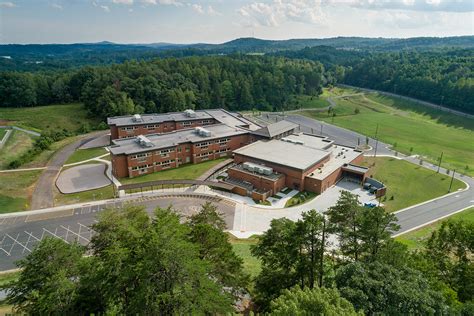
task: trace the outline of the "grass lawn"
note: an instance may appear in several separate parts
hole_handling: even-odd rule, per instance
[[[373,175],[374,178],[383,182],[387,187],[386,200],[382,200],[386,210],[392,212],[425,201],[447,194],[451,177],[445,174],[438,174],[421,166],[393,158],[376,158],[366,157],[362,165],[370,167],[369,175]],[[465,187],[464,183],[456,179],[453,180],[452,191]],[[393,200],[390,199],[393,195]]]
[[[171,169],[154,173],[141,176],[133,178],[123,178],[119,180],[122,184],[138,183],[143,182],[162,180],[190,179],[196,179],[204,173],[211,168],[227,159],[228,158],[219,158],[221,159],[211,160],[196,164],[189,164],[183,165],[178,168]]]
[[[305,203],[306,202],[316,197],[317,195],[316,193],[307,191],[303,191],[305,192],[300,192],[291,198],[285,203],[285,207],[290,207]]]
[[[0,129],[0,140],[2,140],[7,131],[7,129],[1,128]]]
[[[114,196],[114,190],[113,185],[108,185],[108,186],[101,188],[93,190],[86,191],[78,193],[64,194],[60,193],[55,187],[55,193],[54,204],[55,206],[88,202],[97,200],[112,199]]]
[[[261,264],[260,260],[255,257],[251,255],[250,246],[257,243],[257,237],[252,237],[248,239],[238,239],[229,234],[229,240],[233,247],[235,253],[243,259],[244,271],[249,274],[252,278],[256,277],[259,273],[261,269]]]
[[[16,211],[23,211],[29,209],[29,202],[34,185],[42,172],[42,170],[35,170],[33,171],[27,171],[3,173],[0,174],[0,213],[6,213]]]
[[[12,281],[15,281],[19,276],[19,271],[15,272],[7,273],[0,273],[0,287]]]
[[[56,105],[42,106],[23,108],[0,108],[0,118],[3,120],[13,121],[10,124],[38,131],[50,129],[66,129],[72,131],[76,131],[86,122],[93,126],[98,125],[99,121],[98,119],[88,117],[87,112],[82,104],[67,104],[63,105]]]
[[[442,221],[453,220],[461,220],[473,223],[474,221],[474,207],[473,207],[442,220],[423,227],[419,229],[415,230],[399,236],[394,239],[401,242],[407,246],[411,250],[415,250],[423,248],[425,243],[431,235],[433,231],[437,230],[441,225]]]
[[[443,167],[474,175],[474,152],[473,148],[474,130],[474,120],[461,117],[397,98],[383,96],[375,93],[365,93],[359,95],[343,97],[333,99],[338,104],[335,108],[336,117],[331,117],[325,112],[303,112],[304,115],[325,121],[370,136],[374,136],[377,124],[379,124],[378,137],[383,142],[394,145],[395,149],[409,155],[411,147],[414,154],[420,154],[430,161],[435,162],[443,151]],[[341,91],[347,91],[346,95],[355,91],[337,88],[330,91],[326,90],[326,95],[341,95]],[[359,113],[355,114],[357,108]]]
[[[107,153],[106,149],[102,147],[98,147],[100,148],[80,149],[76,150],[68,159],[65,164],[75,163],[78,162],[97,157],[103,155]]]
[[[0,151],[0,169],[7,169],[8,164],[29,150],[33,145],[33,141],[34,141],[32,136],[24,132],[16,130],[13,130],[8,140],[5,145]]]

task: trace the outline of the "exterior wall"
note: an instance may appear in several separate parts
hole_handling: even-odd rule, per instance
[[[285,185],[285,176],[283,175],[279,178],[272,181],[272,180],[263,176],[257,175],[259,174],[254,174],[233,168],[227,170],[229,177],[238,179],[249,182],[256,188],[263,190],[270,191],[270,195],[273,195],[282,189]]]
[[[115,177],[119,178],[124,177],[128,177],[127,157],[124,155],[112,155],[111,159],[112,163],[112,172]]]
[[[204,140],[200,143],[183,143],[172,147],[156,149],[150,148],[149,151],[137,154],[125,155],[112,155],[113,168],[115,177],[133,177],[178,167],[180,165],[188,163],[199,163],[204,161],[217,159],[223,157],[227,157],[231,155],[232,151],[245,145],[248,143],[248,134],[232,136],[209,141],[210,143],[205,146],[198,146],[202,143],[209,142]]]
[[[184,121],[174,122],[176,121],[169,121],[158,123],[137,124],[126,126],[110,126],[111,132],[111,139],[134,137],[140,135],[144,135],[151,134],[172,132],[173,131],[183,129],[209,125],[216,124],[217,122],[215,119],[211,118],[209,119],[192,119]]]
[[[325,158],[316,164],[304,171],[295,169],[288,167],[275,164],[265,161],[248,157],[234,153],[234,162],[238,164],[245,162],[252,162],[257,164],[261,164],[272,168],[276,171],[285,175],[285,186],[294,189],[301,191],[305,191],[305,177],[330,159],[329,156]]]
[[[253,191],[251,195],[252,199],[259,201],[265,201],[270,195],[269,196],[268,192],[264,193],[258,192]]]
[[[242,196],[246,196],[248,195],[248,191],[246,189],[236,186],[232,189],[232,192],[238,194]]]
[[[307,176],[305,179],[305,190],[313,192],[320,194],[333,185],[337,183],[343,175],[342,166],[322,180],[315,179]],[[354,164],[358,164],[362,163],[363,159],[362,153],[349,163]]]

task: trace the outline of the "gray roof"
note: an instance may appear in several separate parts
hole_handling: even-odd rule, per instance
[[[172,121],[180,121],[195,120],[210,119],[213,117],[204,111],[195,111],[196,117],[189,117],[183,112],[174,112],[159,114],[141,114],[141,121],[133,121],[133,115],[110,117],[107,120],[108,125],[124,126],[137,125],[149,124],[153,124]]]
[[[141,114],[141,121],[133,121],[133,115],[110,117],[107,120],[108,125],[125,126],[149,124],[155,124],[165,122],[173,122],[194,120],[211,119],[213,118],[220,122],[233,127],[248,125],[250,130],[255,130],[261,127],[238,115],[239,114],[232,113],[223,109],[211,109],[207,110],[198,110],[194,111],[196,117],[189,117],[183,112],[174,112],[158,114]]]
[[[270,141],[259,141],[243,147],[234,151],[234,153],[239,154],[262,161],[286,166],[301,170],[305,170],[317,163],[329,155],[331,154],[326,151],[297,144],[286,142],[279,140],[272,140]]]
[[[298,125],[292,122],[286,121],[287,120],[283,120],[266,126],[253,132],[253,134],[264,136],[270,138],[272,138],[280,134],[293,130],[298,127]]]
[[[113,155],[124,154],[131,154],[156,150],[166,148],[173,147],[179,144],[188,142],[195,143],[237,135],[246,134],[248,131],[238,128],[228,126],[224,124],[215,124],[204,127],[205,129],[211,132],[211,136],[201,136],[195,133],[195,129],[184,129],[162,134],[149,134],[145,136],[152,144],[152,147],[143,147],[136,142],[136,138],[120,139],[113,140],[114,145],[110,146],[109,149]]]

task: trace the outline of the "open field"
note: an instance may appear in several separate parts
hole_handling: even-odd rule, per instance
[[[76,131],[83,126],[84,123],[88,123],[91,127],[96,126],[99,122],[98,120],[88,117],[87,113],[82,104],[66,104],[64,105],[57,105],[41,106],[25,108],[0,108],[0,118],[3,120],[11,121],[10,124],[33,130],[40,131],[50,129]]]
[[[0,129],[0,140],[2,140],[7,131],[7,129],[1,128]]]
[[[438,174],[421,166],[415,165],[411,163],[393,158],[373,158],[365,157],[363,165],[370,167],[369,175],[373,175],[374,178],[383,182],[387,187],[387,191],[386,198],[382,198],[382,202],[385,206],[385,209],[390,212],[396,211],[404,208],[413,205],[447,194],[451,177],[445,174]],[[456,179],[454,179],[451,191],[455,191],[466,186],[464,183]]]
[[[238,239],[229,234],[229,240],[233,247],[235,253],[242,258],[244,267],[244,271],[249,274],[252,278],[256,277],[259,273],[261,269],[261,265],[260,260],[255,257],[251,255],[250,246],[257,243],[257,238],[252,237],[248,239]]]
[[[108,185],[108,186],[101,188],[82,192],[76,193],[67,194],[63,194],[58,191],[56,187],[54,189],[55,194],[54,203],[55,206],[88,202],[97,200],[112,199],[114,196],[114,189],[113,185]]]
[[[29,150],[33,145],[33,137],[30,135],[24,132],[16,130],[13,130],[8,140],[4,146],[0,151],[0,169],[7,169],[8,164]],[[0,129],[1,132],[4,129]]]
[[[326,99],[324,94],[319,97],[315,96],[303,95],[293,95],[288,102],[291,104],[291,108],[299,109],[300,108],[305,108],[309,109],[318,108],[324,108],[329,106],[330,104]]]
[[[107,153],[107,149],[100,147],[99,148],[81,149],[77,149],[68,159],[65,164],[75,163],[78,162],[97,157],[103,155]]]
[[[202,175],[208,170],[213,167],[227,159],[228,158],[222,158],[214,160],[206,161],[201,163],[193,164],[189,164],[183,165],[178,168],[171,169],[158,172],[137,177],[133,178],[125,178],[119,179],[122,184],[138,183],[151,181],[162,180],[190,179],[195,179]]]
[[[0,213],[4,213],[16,211],[21,211],[28,210],[29,206],[29,201],[34,185],[42,171],[43,170],[36,170],[32,171],[27,171],[3,173],[0,174]]]
[[[431,224],[421,228],[396,237],[396,240],[401,242],[407,246],[411,250],[415,250],[423,248],[425,243],[431,235],[433,231],[437,230],[441,225],[443,221],[452,220],[462,220],[468,222],[474,223],[474,207],[461,212],[440,221]]]
[[[443,166],[449,169],[455,169],[459,172],[465,172],[470,175],[474,175],[474,120],[458,116],[423,106],[416,103],[395,98],[383,96],[375,93],[365,93],[352,96],[333,99],[337,104],[334,110],[335,117],[325,112],[303,112],[304,115],[325,121],[369,136],[374,137],[378,123],[378,137],[381,141],[393,145],[396,150],[406,154],[418,154],[435,163],[443,151]],[[330,91],[326,90],[326,95],[340,96],[344,92],[348,95],[356,90],[335,88]]]

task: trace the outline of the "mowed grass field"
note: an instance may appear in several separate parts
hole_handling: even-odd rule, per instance
[[[299,108],[308,109],[318,109],[328,107],[330,104],[326,99],[324,94],[318,97],[316,96],[304,95],[295,95],[291,96],[289,102],[292,106],[292,108],[299,109]]]
[[[34,137],[22,131],[13,130],[9,138],[4,146],[0,151],[0,169],[7,169],[8,164],[29,150],[32,146],[34,141]]]
[[[396,211],[404,208],[413,205],[444,195],[448,193],[449,185],[452,178],[448,175],[440,173],[436,173],[421,166],[393,158],[379,158],[365,157],[363,164],[370,167],[369,175],[373,175],[374,178],[384,183],[387,188],[386,200],[382,199],[385,209],[390,212]],[[455,191],[465,187],[464,183],[456,179],[454,179],[451,191]]]
[[[97,157],[105,154],[108,153],[106,149],[102,147],[98,147],[100,148],[81,149],[77,149],[68,159],[65,164],[75,163],[78,162]]]
[[[32,171],[11,172],[5,173],[0,173],[0,213],[3,213],[28,210],[31,196],[34,186],[40,175],[43,170],[34,170]]]
[[[251,237],[247,239],[238,239],[233,236],[229,234],[229,240],[232,245],[234,251],[238,256],[242,258],[243,261],[244,271],[249,274],[251,278],[255,278],[260,272],[261,268],[261,264],[260,260],[252,255],[250,249],[251,246],[257,243],[257,237]]]
[[[395,238],[397,241],[401,242],[407,246],[409,250],[415,250],[423,248],[427,240],[430,238],[431,234],[441,226],[442,222],[449,220],[462,220],[470,223],[474,223],[474,207],[455,214],[447,218],[418,229],[399,236]]]
[[[228,158],[219,158],[221,159],[211,160],[196,164],[189,164],[183,165],[178,168],[171,169],[158,172],[150,174],[140,176],[133,178],[124,178],[118,180],[123,184],[138,183],[151,181],[162,180],[190,179],[195,179],[202,175],[208,170],[213,167],[227,159]]]
[[[396,150],[409,155],[411,148],[413,154],[418,154],[431,162],[436,162],[443,151],[443,166],[452,170],[474,176],[474,120],[458,116],[423,106],[416,103],[396,98],[388,97],[373,93],[359,93],[352,96],[333,98],[337,105],[334,110],[337,116],[333,117],[326,112],[302,112],[307,116],[325,121],[369,136],[374,137],[377,124],[379,125],[378,136],[380,140],[393,146]],[[356,93],[356,90],[335,88],[325,92],[327,96],[338,96]]]
[[[40,132],[43,130],[54,129],[66,129],[70,131],[75,131],[81,127],[84,123],[88,123],[92,126],[95,126],[100,122],[96,119],[92,118],[87,115],[87,112],[82,104],[63,104],[59,105],[40,106],[25,108],[0,108],[0,118],[2,121],[7,121],[9,125],[14,125]]]

